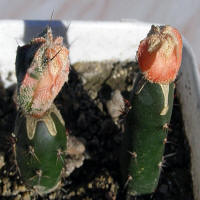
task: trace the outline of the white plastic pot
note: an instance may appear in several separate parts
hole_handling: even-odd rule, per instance
[[[52,22],[48,21],[12,21],[4,20],[0,22],[0,73],[6,87],[16,83],[15,72],[15,59],[17,46],[22,45],[30,40],[34,36],[42,31],[46,25],[51,25],[57,35],[64,36],[64,40],[70,48],[70,56],[71,64],[87,61],[111,61],[115,62],[122,61],[134,61],[139,41],[144,38],[149,30],[151,25],[146,23],[138,22],[85,22],[75,21],[71,22],[63,21]],[[191,170],[193,181],[193,187],[195,200],[200,200],[200,117],[200,80],[197,65],[191,48],[187,42],[183,40],[184,44],[183,51],[183,57],[179,80],[177,83],[177,90],[181,104],[181,108],[182,112],[185,130],[191,150]]]

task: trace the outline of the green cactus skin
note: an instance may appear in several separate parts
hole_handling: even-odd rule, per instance
[[[22,179],[27,186],[35,189],[38,193],[43,194],[50,192],[56,188],[60,181],[61,171],[63,167],[64,159],[62,158],[63,154],[66,150],[67,139],[66,136],[66,132],[62,118],[59,112],[53,104],[52,106],[46,115],[39,119],[36,119],[18,114],[16,121],[15,129],[15,133],[17,140],[15,151],[17,166]],[[30,132],[33,131],[33,133]]]
[[[135,87],[133,96],[131,101],[132,107],[127,116],[124,138],[123,139],[120,159],[121,171],[123,179],[124,187],[127,191],[127,196],[148,194],[154,192],[157,186],[162,166],[165,139],[167,135],[167,125],[169,124],[171,116],[173,104],[174,87],[174,83],[167,84],[163,85],[149,82],[145,79],[145,83],[141,84],[142,79],[139,80],[136,87]],[[163,92],[162,87],[165,88]]]

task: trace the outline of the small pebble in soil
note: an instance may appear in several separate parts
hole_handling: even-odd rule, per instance
[[[1,169],[5,164],[5,161],[4,163],[5,159],[4,158],[5,154],[2,152],[0,152],[0,171]]]
[[[124,100],[122,96],[120,91],[118,90],[114,90],[116,91],[113,91],[111,95],[111,99],[107,101],[106,105],[108,110],[108,112],[114,121],[116,122],[120,115],[122,115],[124,108],[125,110]]]

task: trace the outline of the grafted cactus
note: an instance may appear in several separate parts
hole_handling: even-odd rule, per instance
[[[64,160],[63,156],[66,149],[67,140],[64,122],[61,115],[54,104],[52,104],[54,99],[57,95],[65,82],[68,80],[69,68],[68,49],[62,45],[62,37],[53,38],[51,29],[48,27],[40,36],[30,41],[30,43],[18,48],[16,59],[16,72],[18,84],[17,93],[17,105],[19,110],[15,125],[15,132],[17,139],[15,151],[17,166],[22,179],[27,186],[34,188],[41,194],[51,192],[59,183]]]
[[[182,51],[182,40],[180,35],[177,30],[169,26],[152,26],[150,31],[145,39],[140,42],[137,54],[139,66],[141,72],[133,91],[133,96],[131,100],[132,108],[129,112],[127,117],[125,131],[122,146],[120,160],[123,182],[127,190],[127,196],[132,195],[140,195],[154,192],[157,186],[162,165],[165,140],[167,135],[167,131],[171,116],[173,104],[174,88],[174,79],[175,79],[181,63]]]

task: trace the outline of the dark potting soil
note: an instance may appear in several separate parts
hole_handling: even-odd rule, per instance
[[[90,84],[85,84],[84,79],[78,72],[76,66],[72,67],[68,83],[62,89],[55,102],[65,121],[70,137],[73,136],[79,140],[85,150],[73,155],[66,155],[66,166],[63,172],[62,184],[56,191],[44,196],[40,196],[33,191],[26,188],[20,178],[14,161],[13,146],[15,139],[12,135],[14,129],[14,125],[16,114],[16,107],[13,101],[13,97],[15,86],[5,89],[1,83],[0,88],[0,199],[22,199],[26,200],[31,199],[59,199],[82,200],[125,200],[123,192],[123,186],[120,182],[120,174],[118,158],[123,131],[124,116],[119,119],[115,120],[109,115],[107,103],[111,97],[111,93],[118,88],[124,97],[128,99],[133,82],[132,76],[137,70],[137,66],[133,63],[124,64],[113,64],[114,66],[103,81],[99,85],[95,85],[95,79],[91,79]],[[164,160],[158,187],[154,194],[142,196],[132,197],[133,200],[193,200],[192,182],[190,171],[190,151],[184,131],[181,112],[181,106],[176,96],[175,96],[173,112],[164,153]],[[75,141],[74,146],[80,148],[79,144]],[[118,84],[123,81],[122,87]]]

